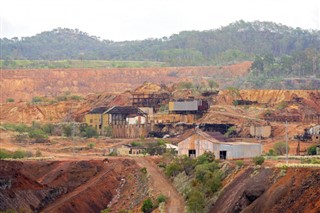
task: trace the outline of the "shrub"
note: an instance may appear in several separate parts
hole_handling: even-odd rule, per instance
[[[150,198],[146,198],[148,199],[144,200],[142,207],[142,209],[141,209],[144,213],[148,213],[152,211],[153,207],[153,203],[151,199]]]
[[[192,189],[187,195],[187,203],[188,211],[191,212],[202,212],[205,206],[205,199],[204,195],[202,191],[196,189]]]
[[[268,154],[267,152],[267,156],[275,156],[276,154],[274,150],[275,149],[269,149]]]
[[[277,107],[278,111],[279,110],[285,109],[288,105],[288,103],[284,101],[280,103]]]
[[[282,155],[286,153],[286,143],[282,142],[279,142],[275,143],[273,147],[275,151],[276,154],[278,155]],[[288,147],[288,153],[289,151],[289,145]]]
[[[161,194],[157,197],[157,202],[159,203],[166,202],[167,199],[165,195]]]
[[[98,133],[93,127],[89,126],[88,125],[85,129],[84,136],[88,138],[97,137],[98,137],[99,134]]]
[[[89,149],[93,149],[95,145],[95,143],[88,143],[87,146]]]
[[[67,137],[71,137],[72,135],[72,126],[70,125],[64,125],[63,128],[64,135]]]
[[[236,164],[238,167],[242,167],[244,165],[244,161],[242,160],[238,160],[237,159]]]
[[[82,100],[82,97],[77,95],[73,95],[69,98],[72,100],[76,100],[77,101]]]
[[[316,149],[317,151],[317,145],[314,145],[307,148],[307,154],[310,155],[316,155],[317,153]]]
[[[139,142],[133,142],[130,144],[134,147],[140,146],[143,145]]]
[[[10,154],[7,150],[1,149],[0,150],[0,159],[4,159],[12,157],[11,156],[11,152]]]
[[[165,174],[169,177],[171,177],[176,176],[181,170],[182,172],[182,168],[181,165],[176,162],[173,162],[168,165],[167,166],[165,170]]]
[[[144,174],[147,174],[147,169],[144,167],[139,170]]]
[[[255,165],[262,165],[263,164],[265,160],[263,156],[258,156],[253,158],[253,163],[254,161]]]
[[[37,96],[36,96],[32,98],[32,103],[40,103],[42,100],[42,98]]]
[[[197,159],[197,163],[198,165],[201,164],[213,162],[215,160],[215,156],[213,152],[205,152],[204,154],[200,155]]]
[[[106,136],[108,137],[112,137],[112,127],[110,126],[106,126],[108,127],[104,127],[104,131]]]
[[[178,86],[179,89],[189,89],[193,88],[193,83],[191,82],[180,82]]]
[[[42,155],[41,151],[39,150],[37,150],[35,154],[36,157],[41,157]]]
[[[25,152],[21,150],[17,150],[12,154],[12,158],[17,159],[24,158],[25,156]]]
[[[29,136],[25,133],[21,133],[15,136],[15,140],[20,143],[25,142],[27,141],[28,137]]]
[[[6,102],[9,103],[11,103],[15,101],[13,98],[7,98]]]
[[[39,139],[44,139],[48,138],[48,137],[45,132],[41,129],[31,129],[29,132],[29,136],[30,138]]]
[[[49,135],[53,135],[55,127],[53,126],[55,125],[48,123],[50,124],[46,124],[42,126],[42,130],[47,134]]]

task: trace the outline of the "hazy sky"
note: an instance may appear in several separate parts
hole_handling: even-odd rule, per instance
[[[300,27],[306,29],[320,29],[320,0],[0,0],[0,5],[1,27],[0,36],[9,38],[16,37],[31,36],[44,31],[48,31],[58,27],[77,29],[99,37],[116,41],[152,38],[159,38],[173,34],[185,30],[204,30],[215,29],[241,19],[248,21],[260,20],[261,21],[271,21],[294,27]]]

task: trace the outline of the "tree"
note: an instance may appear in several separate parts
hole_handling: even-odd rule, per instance
[[[195,189],[193,189],[188,193],[187,198],[187,203],[188,211],[196,213],[203,212],[203,211],[205,204],[205,199],[204,195],[202,191]]]
[[[274,149],[276,154],[279,155],[284,155],[286,152],[286,143],[282,142],[278,142],[274,144],[273,149]],[[289,151],[289,145],[288,147],[288,153]]]
[[[255,165],[262,165],[263,164],[265,160],[263,156],[257,156],[253,158],[253,163],[254,161]]]
[[[141,210],[145,213],[150,213],[152,211],[153,207],[153,203],[151,199],[150,198],[146,198],[148,199],[144,200]]]

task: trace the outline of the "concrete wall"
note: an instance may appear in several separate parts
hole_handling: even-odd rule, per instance
[[[260,136],[264,138],[269,138],[271,136],[271,132],[272,132],[271,126],[252,126],[254,125],[250,126],[250,135],[254,137],[260,137]]]

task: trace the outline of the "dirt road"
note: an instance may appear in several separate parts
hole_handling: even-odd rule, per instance
[[[140,167],[145,167],[150,175],[150,181],[152,189],[157,193],[165,195],[168,199],[168,201],[166,205],[166,212],[171,213],[180,213],[185,212],[184,209],[184,202],[181,196],[169,181],[159,170],[157,166],[151,160],[146,157],[142,157],[138,158],[135,158],[135,159],[137,163]]]

